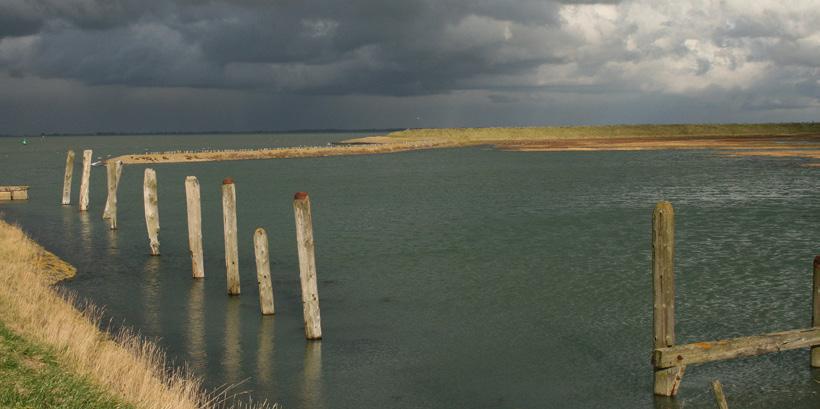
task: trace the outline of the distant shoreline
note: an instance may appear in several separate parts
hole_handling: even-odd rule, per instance
[[[297,147],[208,151],[179,151],[129,154],[107,159],[111,161],[119,160],[126,164],[171,163],[339,156],[381,154],[419,150],[490,145],[502,150],[525,152],[570,151],[662,150],[675,149],[718,149],[734,155],[745,155],[739,150],[754,150],[755,156],[797,156],[819,159],[816,155],[802,155],[802,151],[808,149],[820,149],[820,123],[793,123],[787,124],[665,125],[632,125],[523,128],[459,128],[415,129],[392,132],[385,135],[349,139],[329,146]],[[792,152],[787,155],[777,152]]]

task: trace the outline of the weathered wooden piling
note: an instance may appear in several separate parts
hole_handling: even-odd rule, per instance
[[[87,211],[89,205],[90,185],[90,179],[92,156],[92,150],[83,150],[83,167],[80,191],[80,211]]]
[[[254,235],[254,246],[257,271],[257,276],[259,291],[260,310],[263,315],[271,315],[275,313],[274,301],[274,297],[270,274],[269,253],[268,239],[265,230],[261,228],[256,228]]]
[[[719,409],[729,409],[729,407],[724,393],[723,388],[719,380],[712,381],[712,386],[715,398],[716,403]]]
[[[144,206],[145,218],[151,253],[152,257],[160,255],[159,246],[160,244],[158,238],[160,226],[159,221],[156,173],[154,169],[146,168],[144,175],[144,184],[143,188],[144,198]]]
[[[674,284],[674,211],[670,202],[662,201],[657,204],[653,213],[652,224],[652,262],[653,284],[653,323],[654,345],[656,349],[674,346],[675,339],[674,301],[675,297]],[[684,366],[676,366],[669,368],[655,369],[654,392],[659,395],[670,396],[675,395],[684,371]]]
[[[117,160],[117,161],[107,163],[108,189],[108,195],[106,203],[106,207],[103,218],[109,220],[109,224],[110,230],[117,230],[117,195],[119,182],[122,172],[122,161]]]
[[[71,188],[73,176],[73,170],[74,164],[75,154],[73,150],[68,150],[66,160],[64,179],[64,182],[61,205],[70,205],[71,195]]]
[[[319,300],[317,285],[317,278],[315,260],[315,253],[310,200],[307,193],[303,192],[295,193],[293,204],[295,216],[296,233],[300,272],[300,278],[306,339],[321,339],[322,335]]]
[[[113,164],[106,164],[106,170],[107,192],[107,196],[104,208],[102,215],[102,219],[105,220],[109,219],[111,195],[111,192],[114,181],[115,175],[115,170]]]
[[[815,256],[813,264],[813,274],[812,307],[812,326],[816,329],[820,328],[820,256]],[[820,368],[820,346],[815,345],[811,349],[811,367]]]
[[[188,231],[188,236],[189,246],[192,262],[192,278],[204,278],[203,250],[202,239],[200,186],[198,180],[195,176],[187,176],[185,181]]]
[[[238,265],[237,223],[236,214],[236,197],[234,181],[230,178],[223,179],[222,191],[223,219],[225,250],[225,258],[227,273],[227,286],[228,294],[233,295],[240,295],[240,281]]]

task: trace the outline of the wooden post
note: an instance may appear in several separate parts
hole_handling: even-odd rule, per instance
[[[310,200],[307,193],[303,192],[295,193],[293,204],[295,215],[296,233],[300,272],[301,289],[305,327],[305,334],[307,339],[321,339],[322,335],[319,300],[317,285],[314,244]]]
[[[62,198],[62,205],[70,205],[71,189],[73,175],[73,171],[75,154],[73,150],[68,150],[66,160],[63,191]]]
[[[815,256],[813,264],[813,284],[812,301],[813,305],[812,314],[812,326],[815,328],[820,328],[820,256]],[[820,346],[813,346],[811,349],[811,367],[820,368]]]
[[[110,218],[110,206],[112,186],[113,186],[115,175],[115,170],[111,163],[106,163],[106,169],[107,191],[108,195],[107,196],[106,201],[102,215],[102,219],[106,220]]]
[[[109,177],[108,190],[108,198],[106,203],[107,217],[109,224],[110,230],[117,230],[117,194],[119,181],[122,173],[122,161],[118,160],[112,163],[108,163],[106,166],[111,168],[111,170],[107,172]]]
[[[653,325],[654,345],[655,349],[673,346],[675,342],[674,300],[675,295],[674,286],[674,211],[670,202],[662,201],[656,205],[653,215],[652,224],[652,262],[653,284]],[[672,396],[676,394],[684,371],[683,365],[655,370],[654,393],[665,396]]]
[[[192,262],[192,278],[204,278],[203,250],[202,241],[201,213],[200,192],[200,186],[198,180],[195,176],[187,176],[185,182],[187,211],[188,231],[188,236],[189,246]]]
[[[712,386],[716,402],[719,408],[720,409],[729,409],[722,386],[719,380],[712,381]]]
[[[270,274],[268,239],[265,230],[261,228],[256,228],[254,235],[254,246],[257,271],[257,276],[259,291],[260,308],[263,315],[271,315],[275,313],[274,302],[274,298]]]
[[[222,191],[223,219],[225,250],[225,257],[227,273],[227,289],[229,295],[240,295],[240,280],[238,266],[237,222],[236,215],[236,197],[234,181],[230,178],[223,179]]]
[[[144,206],[145,218],[151,252],[152,257],[160,255],[159,248],[159,244],[158,236],[160,227],[159,222],[157,186],[156,172],[150,168],[146,168],[144,175]]]
[[[92,150],[83,150],[83,167],[80,191],[80,211],[87,211],[89,204],[90,179],[92,156]]]

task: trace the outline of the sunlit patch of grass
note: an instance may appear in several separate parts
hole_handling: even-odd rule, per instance
[[[29,342],[11,332],[0,322],[0,408],[58,408],[75,409],[114,408],[134,408],[121,401],[90,380],[64,370],[48,348]]]

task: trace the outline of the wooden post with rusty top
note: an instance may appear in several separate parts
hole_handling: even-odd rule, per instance
[[[192,278],[204,278],[203,248],[202,239],[200,186],[198,180],[195,176],[188,176],[185,181],[188,233],[189,248],[192,262]]]
[[[320,311],[315,260],[315,253],[310,200],[306,192],[299,192],[295,194],[293,204],[295,216],[297,243],[300,271],[300,278],[306,338],[310,340],[322,338]]]
[[[107,164],[108,188],[108,195],[105,210],[103,216],[104,219],[108,219],[110,230],[117,230],[117,194],[119,181],[122,173],[122,161],[118,160]]]
[[[160,226],[159,221],[157,186],[157,181],[155,169],[147,168],[144,173],[144,184],[143,188],[144,198],[144,208],[145,218],[151,253],[152,257],[160,255],[159,248],[160,244],[158,238]]]
[[[90,184],[90,179],[92,156],[92,150],[83,150],[83,166],[81,183],[80,188],[80,211],[87,211],[89,206]]]
[[[229,295],[240,295],[240,281],[238,265],[237,223],[236,210],[236,197],[234,181],[230,178],[223,179],[222,192],[223,220],[225,251],[225,258],[227,273],[227,290]]]
[[[675,333],[674,304],[675,300],[674,279],[674,211],[670,202],[662,201],[657,204],[653,213],[652,224],[652,263],[653,285],[653,325],[654,345],[655,349],[674,346],[675,342]],[[654,375],[654,390],[655,394],[666,396],[672,396],[676,394],[684,372],[685,366],[675,366],[668,368],[656,369]]]
[[[275,314],[274,297],[270,274],[269,253],[269,248],[267,234],[263,228],[256,228],[254,235],[254,245],[259,293],[260,308],[263,315],[270,315]]]
[[[812,301],[812,327],[816,329],[820,328],[820,256],[815,256],[813,263],[813,278]],[[811,366],[815,368],[820,368],[820,346],[813,346],[811,349]]]
[[[75,154],[73,150],[68,150],[66,160],[64,179],[64,182],[61,205],[70,205],[74,162]]]

